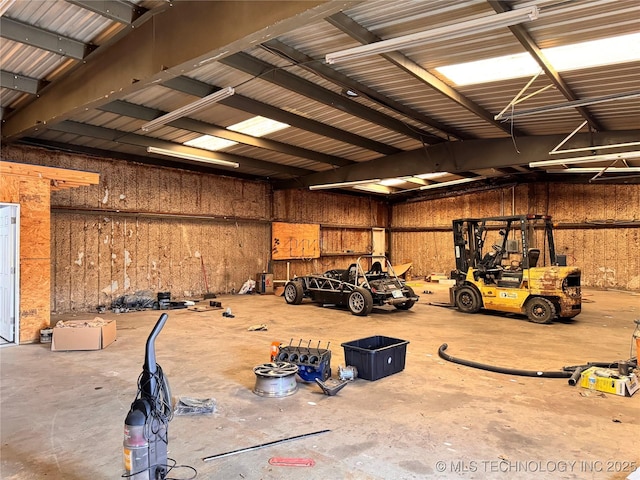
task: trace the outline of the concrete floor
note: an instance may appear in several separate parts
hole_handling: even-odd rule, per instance
[[[568,386],[566,379],[518,377],[469,368],[441,360],[436,351],[446,341],[451,355],[480,362],[525,369],[553,370],[590,361],[614,361],[629,358],[634,319],[640,318],[640,296],[622,292],[585,290],[583,312],[573,323],[531,324],[522,317],[486,314],[466,315],[427,303],[449,299],[445,286],[425,284],[414,287],[422,298],[410,312],[376,308],[369,317],[353,317],[348,311],[306,303],[291,307],[280,297],[255,295],[218,297],[224,307],[230,307],[236,318],[224,318],[219,311],[197,313],[186,310],[169,311],[169,319],[157,341],[157,359],[169,379],[174,397],[216,398],[218,412],[210,416],[175,416],[169,426],[169,456],[181,464],[195,466],[201,479],[419,479],[423,478],[500,479],[622,479],[639,466],[640,393],[629,399]],[[1,478],[5,480],[50,479],[116,479],[122,474],[122,424],[136,392],[136,383],[144,357],[144,343],[160,311],[102,315],[117,320],[117,341],[102,351],[51,352],[46,344],[0,348],[1,382]],[[256,381],[252,368],[268,360],[271,341],[331,341],[333,373],[345,361],[341,343],[373,335],[382,335],[408,340],[405,371],[373,382],[358,379],[333,397],[324,396],[316,384],[301,384],[296,394],[283,398],[264,398],[251,393]],[[331,432],[207,462],[202,457],[325,429]],[[268,464],[270,457],[302,457],[314,459],[314,467],[279,467]],[[172,471],[172,478],[190,478],[191,473],[185,469]],[[269,331],[247,331],[248,326],[266,323]]]

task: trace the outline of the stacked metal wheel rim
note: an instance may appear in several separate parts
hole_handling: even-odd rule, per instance
[[[267,397],[284,397],[292,395],[298,390],[297,382],[295,377],[298,370],[298,366],[292,363],[279,361],[266,363],[256,366],[253,370],[256,377],[256,381],[253,393],[260,396]]]

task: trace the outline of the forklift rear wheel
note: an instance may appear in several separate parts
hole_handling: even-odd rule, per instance
[[[546,324],[551,323],[556,314],[556,309],[552,302],[545,298],[539,297],[532,297],[526,304],[526,314],[530,322],[541,324]]]
[[[286,284],[284,292],[284,296],[287,303],[297,305],[301,303],[304,295],[304,289],[302,285],[299,281],[291,281]]]
[[[468,286],[463,286],[458,289],[455,295],[456,304],[459,310],[464,313],[477,313],[480,309],[482,307],[479,293],[472,287]]]

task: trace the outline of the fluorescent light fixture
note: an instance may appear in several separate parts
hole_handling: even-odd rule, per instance
[[[633,33],[609,38],[543,49],[542,52],[551,65],[559,72],[571,71],[581,69],[636,61],[640,60],[640,33]],[[462,86],[532,76],[540,72],[540,67],[527,51],[519,54],[496,57],[482,60],[447,66],[437,67],[437,71],[448,78],[458,86]]]
[[[563,165],[588,163],[597,162],[611,162],[619,160],[640,158],[640,151],[630,151],[632,152],[627,152],[608,154],[596,155],[561,159],[541,161],[532,162],[528,163],[530,168],[538,167],[542,168],[547,167],[551,167]]]
[[[154,147],[147,147],[147,152],[184,159],[191,160],[229,167],[238,168],[240,163],[205,156],[203,151],[203,155],[194,154],[172,150]]]
[[[479,177],[465,178],[443,182],[426,185],[419,187],[419,190],[425,190],[445,187],[458,185],[478,181],[483,180],[487,178],[486,176],[477,176]]]
[[[570,149],[560,150],[551,150],[549,153],[550,155],[557,154],[574,153],[588,151],[601,150],[615,148],[620,148],[632,146],[639,146],[640,142],[627,142],[625,143],[620,143],[607,145],[603,145],[583,147]]]
[[[553,169],[546,170],[546,173],[555,174],[568,174],[583,173],[588,174],[601,173],[640,173],[640,167],[612,167],[608,168],[604,167],[598,168],[590,168],[585,167],[581,168]]]
[[[538,19],[538,9],[535,5],[526,8],[511,10],[511,11],[474,19],[404,36],[376,42],[336,52],[326,54],[325,61],[329,64],[357,59],[377,54],[418,46],[432,40],[447,40],[484,32],[533,20]]]
[[[141,128],[144,132],[154,130],[176,119],[187,116],[210,105],[221,101],[236,93],[233,87],[227,87],[186,105],[153,120],[144,124]]]
[[[348,181],[342,182],[313,185],[309,186],[309,189],[312,190],[327,189],[345,187],[351,187],[353,186],[370,184],[380,182],[382,179],[370,179],[366,180]]]

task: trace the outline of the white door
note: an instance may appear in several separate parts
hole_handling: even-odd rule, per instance
[[[19,212],[19,205],[0,204],[0,337],[9,342],[15,342],[16,338],[18,302],[18,240],[19,230],[18,226]]]

